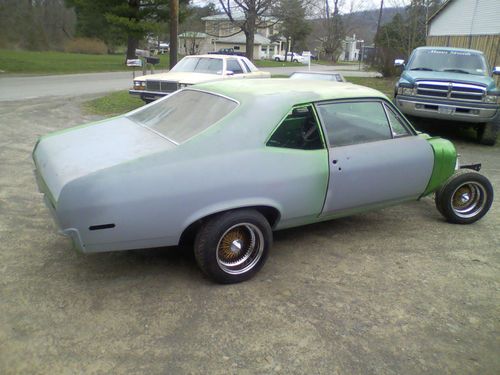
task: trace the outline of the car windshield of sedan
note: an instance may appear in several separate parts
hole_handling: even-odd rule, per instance
[[[180,91],[130,114],[127,117],[133,121],[153,130],[163,135],[170,140],[177,144],[182,143],[200,133],[220,120],[234,110],[238,105],[238,103],[228,98],[202,91],[188,89]]]
[[[335,81],[342,82],[342,78],[341,78],[340,74],[325,74],[309,73],[295,72],[297,73],[293,73],[290,77],[292,79],[301,79],[316,80]]]
[[[203,73],[216,74],[221,75],[223,70],[223,60],[219,58],[199,57],[185,57],[169,71],[174,72],[192,72]]]

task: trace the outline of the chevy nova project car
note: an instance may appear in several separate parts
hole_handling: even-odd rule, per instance
[[[459,170],[454,146],[446,140],[417,133],[390,101],[380,92],[353,84],[303,80],[299,83],[289,79],[230,80],[207,83],[179,91],[165,98],[119,117],[55,133],[41,138],[36,145],[33,154],[38,184],[62,233],[71,237],[76,248],[86,253],[177,245],[193,235],[195,257],[202,270],[216,281],[226,283],[247,280],[262,267],[271,248],[273,231],[332,219],[423,197],[436,191],[436,207],[452,223],[471,223],[483,217],[492,205],[493,188],[486,178],[474,171]]]
[[[194,55],[185,57],[174,66],[169,72],[142,76],[134,79],[133,89],[129,90],[130,94],[139,96],[144,101],[148,103],[178,90],[192,85],[215,80],[241,78],[270,78],[271,76],[269,72],[260,71],[252,62],[245,57],[240,56],[214,55]]]

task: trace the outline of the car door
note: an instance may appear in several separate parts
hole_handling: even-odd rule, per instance
[[[434,160],[432,148],[426,140],[416,135],[388,102],[375,100],[338,101],[321,103],[316,106],[328,142],[329,166],[329,183],[321,217],[334,216],[354,210],[387,205],[400,201],[416,199],[423,193],[431,176]]]

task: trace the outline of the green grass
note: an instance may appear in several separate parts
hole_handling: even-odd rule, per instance
[[[390,98],[394,97],[394,88],[397,78],[383,78],[361,77],[346,77],[346,81],[356,84],[369,87],[380,91]]]
[[[257,67],[287,67],[304,66],[304,64],[291,62],[279,62],[272,60],[255,60],[254,63]]]
[[[97,55],[59,52],[39,52],[27,51],[3,50],[0,50],[0,70],[6,73],[29,74],[59,74],[82,73],[120,71],[132,69],[125,66],[125,55]],[[160,64],[155,67],[158,69],[163,69],[168,67],[168,55],[160,55]]]
[[[84,110],[89,113],[108,117],[125,113],[144,105],[144,102],[136,96],[131,95],[126,91],[118,91],[99,98],[94,99],[86,102],[83,105]]]
[[[338,66],[345,65],[359,65],[359,62],[355,61],[340,61],[334,62],[330,60],[320,60],[322,59],[313,61],[312,62],[316,64],[323,65],[334,65]]]

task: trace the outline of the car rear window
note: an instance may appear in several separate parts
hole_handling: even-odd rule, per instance
[[[142,109],[132,113],[128,118],[163,135],[172,141],[178,144],[182,143],[193,137],[214,124],[227,115],[238,106],[237,102],[225,97],[206,92],[188,89],[173,94],[168,97]]]

